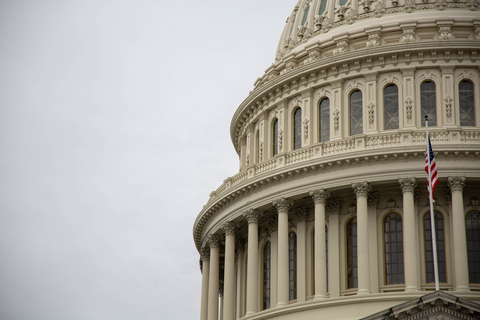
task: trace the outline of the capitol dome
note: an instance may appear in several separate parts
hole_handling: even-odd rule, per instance
[[[449,315],[445,319],[479,319],[480,315],[480,76],[480,14],[477,0],[446,1],[442,0],[299,0],[288,18],[275,53],[274,63],[255,81],[254,88],[233,114],[230,129],[231,139],[239,157],[239,172],[228,178],[214,191],[194,222],[193,237],[201,257],[202,279],[201,320],[268,319],[427,319]],[[429,207],[424,167],[426,146],[425,115],[429,117],[429,134],[438,168],[439,182],[435,190],[435,217],[440,291],[435,292]]]

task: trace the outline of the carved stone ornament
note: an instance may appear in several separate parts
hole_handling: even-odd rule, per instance
[[[363,3],[363,7],[365,12],[366,12],[370,11],[370,7],[371,7],[372,0],[364,0]]]
[[[418,188],[415,188],[414,195],[414,204],[417,205],[418,205],[420,196],[420,192]]]
[[[340,111],[337,109],[335,109],[333,113],[334,117],[334,129],[337,130],[339,129],[339,117]]]
[[[313,199],[315,204],[320,203],[321,203],[325,204],[330,195],[325,189],[321,188],[309,192],[309,195],[312,196]]]
[[[260,232],[259,239],[264,241],[270,238],[271,235],[269,230],[266,228],[265,228]]]
[[[395,200],[392,198],[390,198],[387,202],[387,207],[391,210],[393,210],[395,208],[396,204]]]
[[[452,104],[453,100],[448,93],[444,100],[445,102],[446,113],[447,117],[451,117],[452,115]]]
[[[208,261],[210,258],[210,249],[207,247],[203,247],[200,251],[201,259],[204,261]]]
[[[260,141],[259,146],[259,162],[263,161],[263,141]]]
[[[222,229],[223,229],[226,235],[235,235],[235,233],[238,227],[236,222],[232,221],[227,221],[222,225]]]
[[[424,74],[424,78],[427,80],[429,80],[433,77],[432,76],[431,72],[427,70]]]
[[[320,50],[316,49],[309,52],[309,57],[304,61],[304,65],[314,62],[318,60],[319,60],[320,56]]]
[[[261,212],[259,210],[255,209],[248,209],[243,215],[246,219],[248,223],[248,224],[253,223],[258,223],[259,220],[261,216]]]
[[[314,23],[316,30],[316,31],[322,29],[322,25],[323,25],[326,18],[325,16],[316,16],[314,19]]]
[[[336,11],[337,15],[339,19],[339,20],[343,20],[345,16],[345,14],[348,8],[347,6],[342,6],[344,7],[339,7]]]
[[[394,77],[390,74],[388,75],[386,81],[387,79],[387,83],[393,83],[394,79]]]
[[[405,0],[405,5],[404,7],[406,12],[409,13],[413,12],[415,9],[415,0]]]
[[[287,211],[293,206],[294,202],[291,200],[284,197],[280,197],[282,198],[277,199],[272,203],[275,208],[279,211]]]
[[[375,114],[375,104],[374,106],[373,102],[370,102],[368,106],[367,105],[368,111],[368,115],[369,123],[373,123],[374,122]]]
[[[402,178],[398,180],[401,189],[403,193],[408,192],[414,192],[416,187],[417,187],[417,182],[415,178]]]
[[[353,10],[354,9],[350,9],[346,12],[345,16],[345,20],[348,24],[352,24],[358,19],[358,15],[357,11]],[[368,1],[370,0],[365,0]]]
[[[309,123],[309,119],[305,117],[303,121],[304,137],[306,139],[308,139],[308,135]]]
[[[415,30],[413,29],[404,29],[403,32],[401,40],[400,38],[400,43],[410,43],[415,42]]]
[[[399,4],[398,0],[391,0],[392,6],[396,7],[397,5],[398,7],[398,2]]]
[[[377,47],[380,45],[379,39],[380,41],[380,35],[377,33],[373,34],[368,35],[368,39],[366,43],[366,47],[368,48]]]
[[[296,229],[296,226],[293,220],[289,219],[288,222],[288,230]]]
[[[475,11],[477,8],[478,7],[477,0],[467,0],[467,6],[471,11]]]
[[[332,214],[340,212],[339,211],[341,206],[341,202],[340,198],[334,198],[332,199],[328,199],[326,202],[326,211],[328,214]]]
[[[236,241],[235,245],[236,249],[237,252],[241,252],[245,251],[246,247],[246,239],[244,238],[237,238]]]
[[[280,50],[278,50],[276,56],[275,61],[276,59],[276,62],[280,61],[283,57],[284,55],[282,51]]]
[[[297,63],[296,60],[291,60],[287,62],[286,65],[285,69],[287,72],[297,67]]]
[[[385,5],[384,3],[380,1],[381,2],[377,2],[375,9],[375,17],[379,18],[383,16],[386,12]]]
[[[283,130],[281,129],[279,129],[278,134],[279,145],[279,149],[281,152],[283,145]]]
[[[470,204],[474,209],[478,209],[480,200],[475,196],[470,199]]]
[[[445,187],[444,192],[447,203],[450,204],[452,203],[451,191],[449,187],[447,187],[449,186]]]
[[[207,240],[210,247],[211,248],[218,248],[220,244],[220,239],[221,241],[220,235],[216,234],[213,234],[209,236]]]
[[[409,120],[410,119],[412,118],[412,108],[413,100],[409,97],[407,97],[406,101],[405,99],[405,103],[406,115]]]
[[[466,179],[464,176],[456,176],[452,177],[448,177],[448,184],[452,192],[453,191],[463,191]]]
[[[358,183],[353,183],[352,186],[357,197],[362,196],[367,196],[369,191],[371,191],[371,187],[368,182],[362,182]]]
[[[378,192],[369,192],[367,198],[367,206],[370,207],[377,207],[378,202],[379,198],[379,196]]]
[[[474,34],[475,34],[474,36],[475,40],[480,40],[480,27],[476,27],[474,30]]]
[[[471,74],[466,70],[464,70],[462,74],[463,79],[469,79],[471,78]]]
[[[348,207],[348,212],[351,214],[355,214],[356,212],[356,205],[357,204],[353,203]]]
[[[348,52],[348,42],[347,40],[344,40],[337,42],[337,48],[333,50],[333,54],[334,56],[340,54]]]
[[[451,31],[451,27],[447,26],[445,27],[440,27],[438,31],[439,31],[439,40],[451,40],[453,39]]]
[[[278,215],[273,215],[275,216],[270,217],[267,222],[269,230],[272,232],[275,232],[278,228]]]
[[[447,6],[446,0],[437,0],[435,4],[435,8],[440,11],[446,10]]]
[[[303,207],[296,209],[294,213],[296,218],[297,222],[305,221],[308,215],[308,211],[307,207],[303,206],[305,207]]]
[[[250,160],[250,156],[248,153],[246,156],[246,166],[249,166]]]

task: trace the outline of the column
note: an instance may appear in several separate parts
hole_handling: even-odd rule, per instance
[[[220,309],[219,320],[224,320],[224,292],[222,287],[219,287],[219,293],[220,305]]]
[[[308,215],[308,211],[306,207],[296,209],[295,213],[297,220],[297,302],[306,302],[306,219]]]
[[[248,225],[248,231],[247,272],[247,293],[246,316],[251,315],[257,312],[258,300],[258,292],[257,288],[258,280],[258,221],[261,215],[259,211],[255,209],[251,209],[244,213],[244,217],[247,219]]]
[[[405,292],[417,292],[420,288],[420,284],[418,270],[419,263],[418,260],[418,246],[416,225],[416,221],[414,199],[414,193],[417,183],[415,178],[398,179],[403,195],[403,238],[404,250],[403,254],[404,258],[405,284]]]
[[[328,290],[330,298],[340,296],[340,258],[339,254],[340,250],[340,243],[339,239],[340,229],[339,215],[341,206],[341,202],[340,198],[335,198],[333,199],[329,199],[326,204],[326,209],[329,218],[328,239]]]
[[[367,182],[353,183],[351,188],[353,188],[357,198],[357,237],[358,269],[358,291],[357,295],[371,294],[370,287],[369,253],[368,228],[368,213],[367,196],[371,188]]]
[[[208,320],[218,320],[218,306],[219,300],[218,296],[219,292],[219,256],[220,236],[215,234],[209,236],[208,241],[210,248],[210,269],[208,295]]]
[[[288,245],[288,210],[293,205],[293,201],[282,197],[283,198],[278,199],[273,202],[273,206],[277,207],[278,215],[278,270],[277,287],[278,285],[277,307],[286,306],[289,301],[289,268]]]
[[[370,290],[372,294],[379,293],[379,283],[378,260],[378,252],[377,221],[377,208],[379,196],[378,192],[369,192],[367,197],[368,211],[368,223],[369,245],[369,252],[370,286]]]
[[[236,282],[237,280],[236,289],[236,318],[241,318],[245,315],[244,306],[245,301],[244,300],[245,295],[244,278],[244,257],[245,243],[245,239],[238,239],[236,245],[237,250],[238,254],[237,263],[237,277]]]
[[[325,213],[325,203],[329,195],[323,188],[309,192],[315,202],[315,235],[314,239],[315,247],[315,256],[314,260],[315,272],[315,300],[326,298],[327,289],[326,260],[326,256]]]
[[[469,291],[469,285],[468,264],[466,238],[465,219],[463,201],[463,190],[466,178],[464,177],[457,176],[455,177],[448,177],[448,183],[450,187],[452,195],[452,220],[453,242],[454,264],[455,276],[454,274],[455,286],[455,291]]]
[[[221,226],[225,233],[225,258],[224,281],[224,292],[223,303],[224,307],[223,318],[225,320],[235,320],[235,233],[237,228],[237,224],[233,221],[227,221]]]
[[[208,248],[202,248],[201,252],[202,264],[202,280],[201,303],[201,313],[200,320],[208,320],[208,296],[209,278],[209,274],[210,270],[209,265],[210,253]]]

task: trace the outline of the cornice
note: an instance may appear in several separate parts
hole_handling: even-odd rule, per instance
[[[198,248],[200,248],[202,231],[209,219],[232,203],[246,197],[253,191],[257,191],[279,182],[286,182],[314,172],[327,172],[340,169],[359,167],[368,163],[384,163],[400,161],[416,161],[423,162],[424,158],[424,145],[407,147],[403,146],[380,149],[373,149],[334,155],[318,158],[311,159],[288,166],[281,167],[248,179],[234,186],[220,192],[210,199],[196,218],[193,228],[194,240]],[[477,159],[480,154],[480,144],[451,145],[445,144],[436,144],[435,149],[435,156],[439,159],[461,157],[464,159]],[[419,171],[423,174],[423,167],[419,167]]]

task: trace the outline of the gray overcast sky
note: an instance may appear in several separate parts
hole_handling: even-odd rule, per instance
[[[276,48],[285,21],[296,3],[292,0],[192,1],[101,0],[53,1],[2,0],[0,6],[0,320],[48,320],[199,319],[201,273],[192,237],[192,223],[211,193],[224,179],[238,172],[238,160],[230,141],[229,128],[231,117],[238,106],[252,88],[255,81],[273,61]]]

